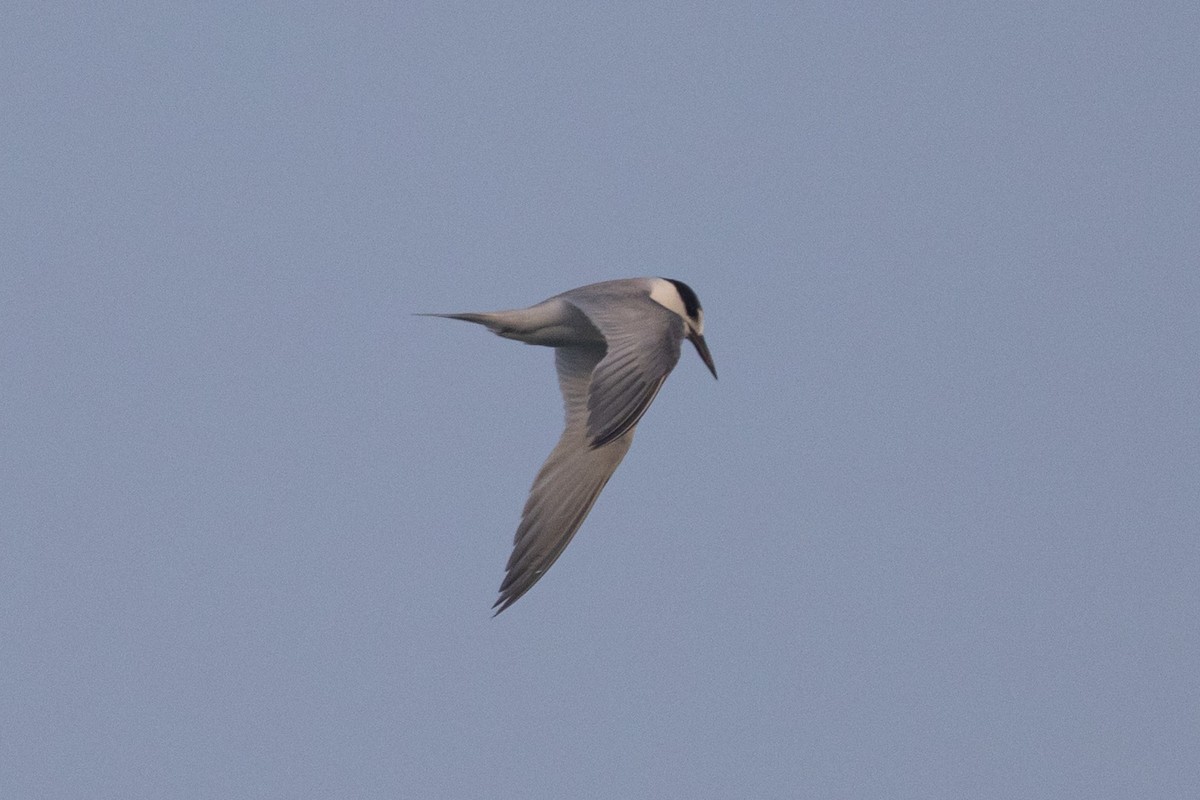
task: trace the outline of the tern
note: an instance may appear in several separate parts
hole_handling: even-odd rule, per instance
[[[565,409],[565,426],[561,438],[537,474],[524,507],[498,598],[492,607],[498,615],[530,590],[566,548],[630,447],[636,427],[680,357],[682,340],[689,340],[715,379],[718,374],[703,335],[703,312],[696,293],[682,281],[651,277],[605,281],[573,289],[526,308],[493,312],[425,314],[480,324],[499,336],[531,344],[555,348],[557,374]]]

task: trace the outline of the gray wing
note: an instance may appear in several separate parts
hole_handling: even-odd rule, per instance
[[[560,440],[537,475],[524,508],[495,608],[497,614],[512,604],[531,588],[560,555],[582,523],[602,490],[628,450],[634,433],[631,427],[603,447],[590,446],[588,429],[589,389],[597,366],[605,360],[605,348],[601,346],[570,346],[556,348],[556,365],[566,413],[566,424]]]
[[[587,434],[592,448],[599,448],[617,439],[634,428],[646,411],[680,357],[680,347],[683,336],[683,322],[678,315],[664,308],[643,293],[617,302],[591,301],[568,293],[563,297],[581,310],[600,331],[606,340],[607,352],[593,370],[587,404]]]

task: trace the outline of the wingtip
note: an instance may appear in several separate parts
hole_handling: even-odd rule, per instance
[[[491,616],[493,619],[511,606],[520,597],[507,596],[501,595],[492,606],[493,612]]]

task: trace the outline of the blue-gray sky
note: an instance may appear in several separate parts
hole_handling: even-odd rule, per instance
[[[1194,3],[630,4],[121,4],[89,8],[18,2],[0,30],[4,190],[0,195],[0,796],[11,798],[531,797],[1180,798],[1200,795],[1200,13]],[[496,620],[489,614],[527,487],[561,426],[551,353],[412,312],[514,308],[591,281],[638,275],[679,277],[699,292],[721,381],[715,383],[689,348],[639,429],[634,447],[566,554],[529,594]]]

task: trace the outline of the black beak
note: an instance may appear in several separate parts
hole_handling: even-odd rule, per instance
[[[700,357],[716,379],[717,374],[713,360],[703,336],[693,332],[686,335],[695,347]]]

